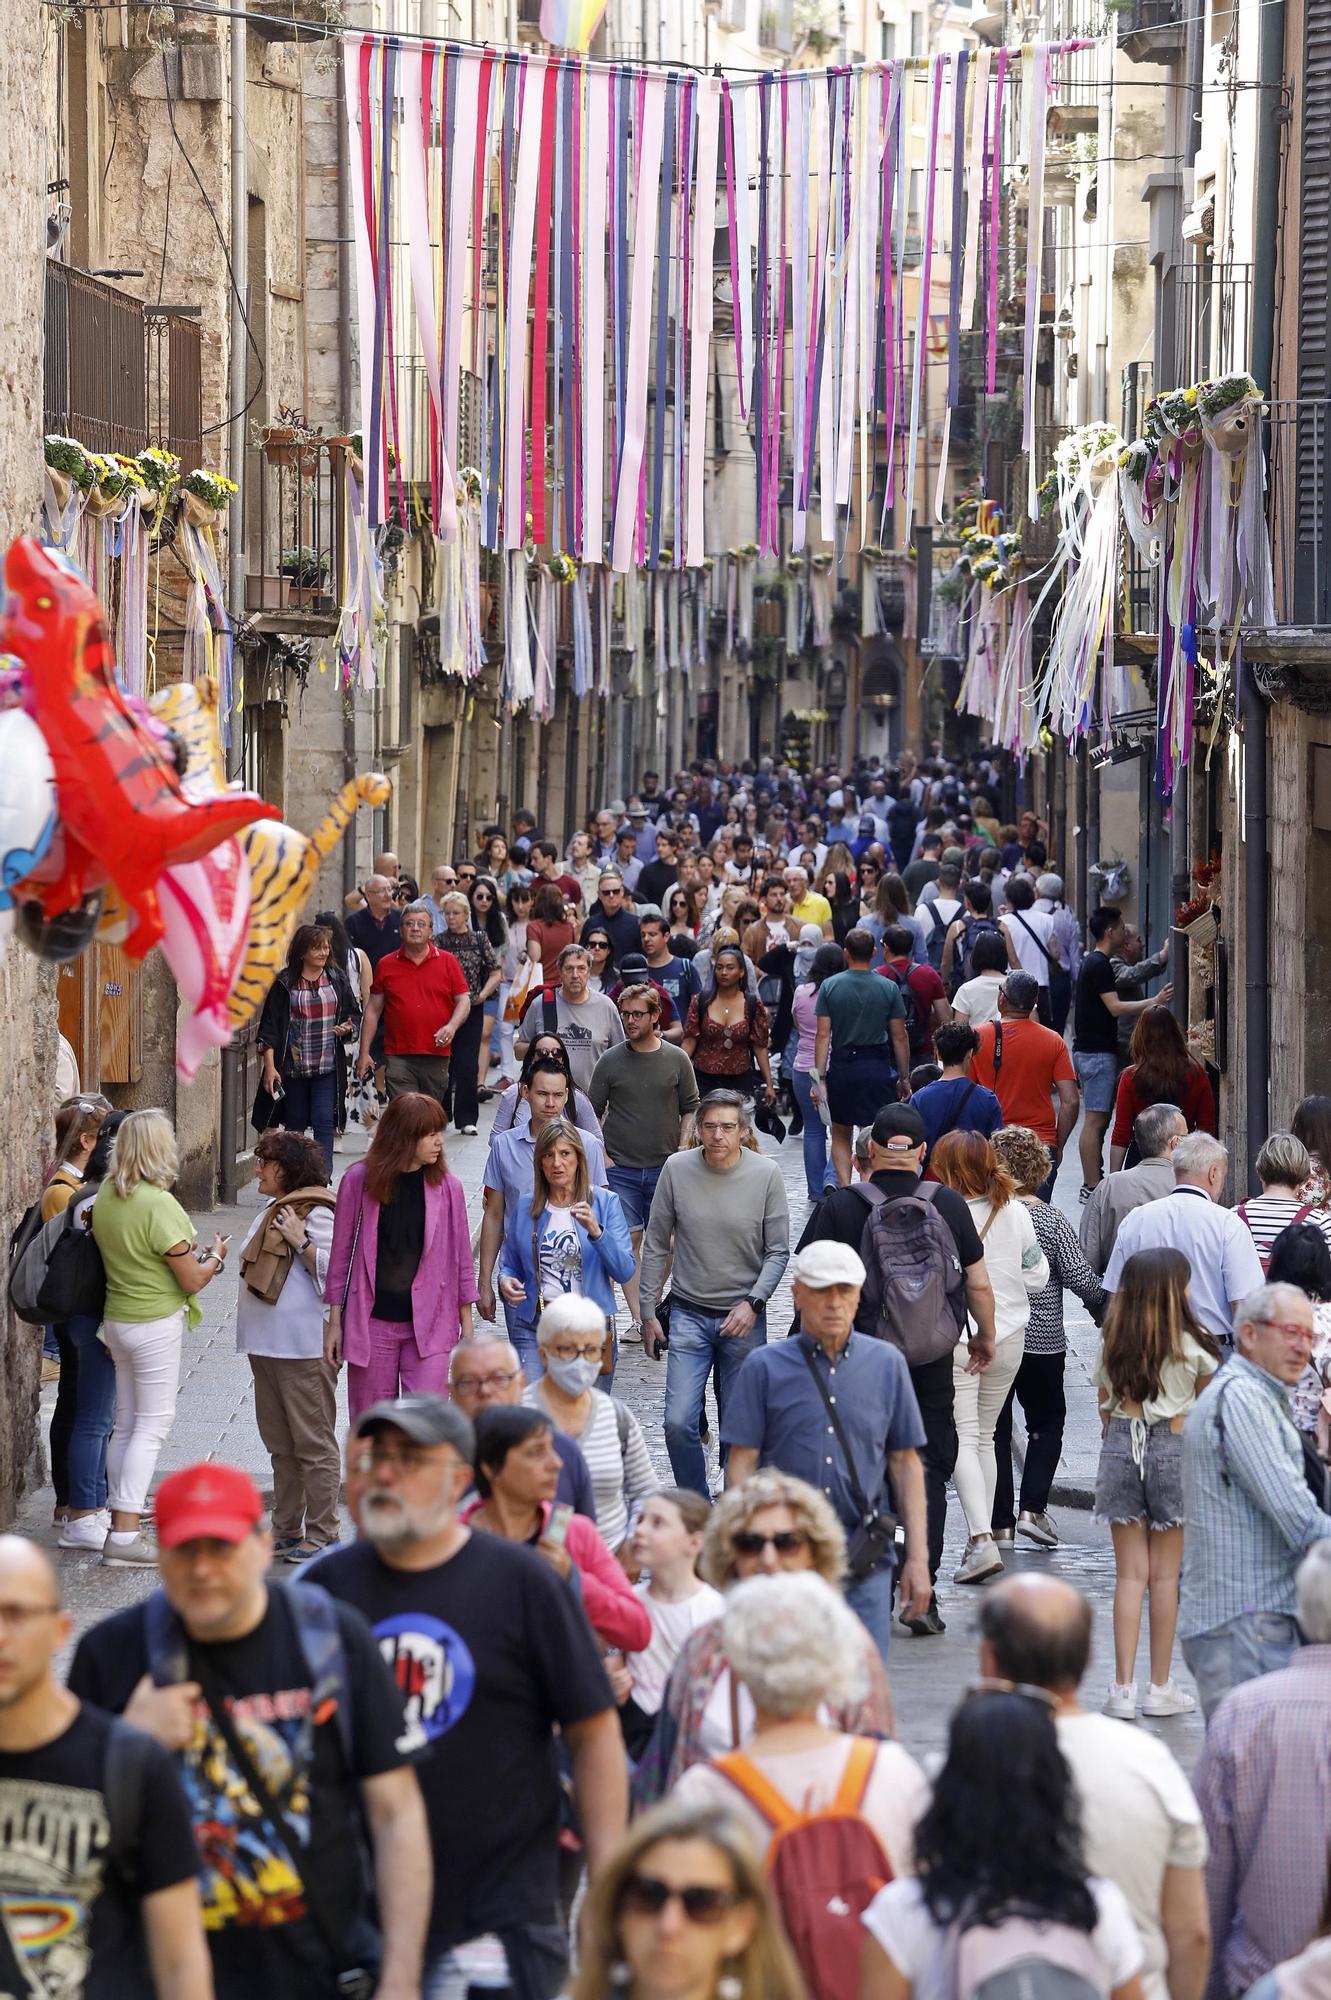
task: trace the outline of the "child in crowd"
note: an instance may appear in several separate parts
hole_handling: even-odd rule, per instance
[[[709,1511],[707,1502],[694,1491],[665,1487],[646,1500],[631,1537],[632,1555],[645,1574],[634,1588],[652,1617],[652,1639],[645,1649],[629,1658],[615,1691],[621,1694],[621,1722],[629,1755],[639,1757],[651,1735],[667,1681],[684,1643],[697,1628],[720,1615],[725,1606],[721,1594],[698,1577],[696,1568]]]

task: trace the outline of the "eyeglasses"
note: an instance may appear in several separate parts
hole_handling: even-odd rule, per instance
[[[623,1008],[620,1013],[623,1021],[636,1020],[651,1020],[651,1010],[644,1008]]]
[[[585,1360],[600,1359],[603,1351],[603,1340],[598,1337],[593,1341],[575,1345],[563,1344],[551,1346],[548,1350],[552,1357],[561,1361]]]
[[[761,1556],[769,1545],[779,1554],[793,1554],[808,1545],[808,1536],[801,1531],[782,1531],[767,1535],[751,1530],[737,1532],[733,1537],[733,1546],[736,1553],[745,1556]]]
[[[715,1925],[741,1900],[736,1892],[713,1885],[692,1884],[676,1887],[657,1878],[634,1873],[626,1879],[620,1894],[619,1907],[621,1913],[658,1917],[670,1902],[677,1900],[690,1924]]]
[[[736,1133],[740,1130],[740,1124],[738,1120],[727,1121],[707,1120],[702,1124],[701,1129],[704,1138],[726,1136]]]
[[[411,1474],[426,1466],[439,1465],[443,1461],[436,1455],[437,1449],[424,1448],[409,1444],[403,1445],[376,1442],[362,1447],[352,1456],[352,1467],[359,1473],[365,1473],[388,1466],[399,1472]]]
[[[454,1390],[466,1393],[478,1393],[484,1391],[497,1391],[516,1381],[520,1370],[498,1370],[484,1376],[472,1375],[458,1375],[453,1382]]]
[[[1254,1322],[1285,1334],[1289,1338],[1303,1342],[1312,1343],[1314,1329],[1299,1323],[1284,1322],[1267,1318],[1260,1318]]]
[[[0,1601],[0,1629],[25,1631],[39,1618],[58,1614],[61,1606],[52,1604],[31,1605]]]
[[[490,891],[483,889],[477,889],[475,893],[475,901],[478,903],[490,903],[493,899]]]

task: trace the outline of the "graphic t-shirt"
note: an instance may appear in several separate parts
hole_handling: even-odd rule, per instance
[[[581,1289],[583,1264],[581,1240],[569,1210],[548,1205],[539,1219],[538,1240],[539,1279],[541,1299],[547,1302],[557,1297],[577,1292]]]
[[[369,1618],[407,1707],[399,1751],[415,1755],[429,1821],[434,1867],[433,1943],[447,1946],[523,1921],[552,1922],[556,1908],[560,1788],[553,1727],[573,1725],[615,1705],[582,1604],[538,1554],[493,1536],[475,1533],[448,1561],[428,1571],[391,1569],[365,1542],[333,1550],[305,1573]]]
[[[261,1623],[243,1639],[188,1649],[189,1676],[198,1679],[201,1667],[228,1703],[234,1728],[283,1809],[312,1871],[318,1870],[330,1908],[344,1912],[349,1949],[368,1934],[358,1781],[398,1767],[408,1760],[397,1747],[403,1703],[362,1619],[344,1607],[338,1613],[350,1698],[355,1771],[345,1766],[335,1720],[311,1724],[309,1678],[291,1606],[279,1586],[272,1586]],[[211,1951],[218,2000],[252,2000],[267,1992],[324,1995],[329,1974],[323,1946],[307,1905],[301,1855],[293,1856],[264,1820],[204,1703],[198,1702],[192,1743],[178,1760],[203,1868],[203,1919]],[[68,1680],[72,1692],[119,1713],[148,1667],[145,1606],[141,1603],[94,1626],[78,1645]]]
[[[577,1088],[587,1092],[596,1063],[608,1048],[623,1041],[624,1035],[617,1007],[604,995],[590,994],[575,1006],[560,991],[555,998],[555,1029],[568,1054],[570,1067]],[[528,1043],[543,1030],[544,998],[538,992],[525,1011],[518,1032],[519,1039]]]
[[[56,2000],[114,2000],[151,1990],[140,1920],[141,1898],[194,1877],[200,1871],[187,1806],[170,1752],[151,1741],[145,1750],[139,1827],[118,1829],[118,1849],[138,1872],[134,1891],[123,1881],[111,1852],[111,1828],[103,1789],[112,1724],[110,1717],[85,1704],[62,1734],[34,1751],[0,1755],[0,1994]]]

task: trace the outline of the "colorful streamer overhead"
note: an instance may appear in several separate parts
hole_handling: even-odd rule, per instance
[[[429,396],[428,464],[434,519],[446,543],[457,534],[459,457],[474,457],[482,545],[512,553],[532,543],[615,569],[698,566],[704,559],[704,468],[718,375],[733,381],[754,449],[756,545],[762,556],[803,550],[811,527],[824,544],[840,541],[857,500],[861,546],[875,545],[894,506],[899,528],[942,498],[950,415],[961,397],[960,336],[976,334],[988,388],[994,388],[1006,169],[1020,158],[1029,164],[1030,231],[1039,239],[1045,102],[1058,83],[1058,58],[1085,41],[939,54],[917,61],[730,77],[350,33],[346,38],[346,109],[351,139],[368,528],[397,510],[405,415],[398,398],[402,359],[421,351]],[[941,316],[946,359],[945,445],[935,491],[921,497],[929,327]],[[599,12],[592,0],[546,0],[548,37],[580,47]],[[1033,275],[1025,291],[1026,427],[1029,431],[1040,288]],[[912,207],[913,129],[924,120],[923,201]],[[469,376],[464,452],[462,383]]]

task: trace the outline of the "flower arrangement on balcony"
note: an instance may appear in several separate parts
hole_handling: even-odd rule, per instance
[[[90,515],[103,517],[124,514],[127,494],[145,489],[146,484],[134,459],[120,455],[90,454],[95,471],[95,483],[88,496],[87,509]]]
[[[479,502],[482,490],[481,472],[474,466],[468,465],[461,468],[458,477],[458,489],[469,501]],[[355,438],[359,442],[359,432]]]
[[[53,432],[43,440],[44,460],[59,507],[62,513],[74,488],[89,495],[97,483],[97,467],[93,456],[74,438]]]
[[[1213,852],[1208,861],[1197,863],[1192,870],[1193,894],[1187,901],[1176,906],[1174,913],[1174,927],[1188,938],[1190,946],[1206,946],[1213,942],[1219,931],[1217,908],[1222,864],[1220,854]]]
[[[164,497],[178,481],[180,476],[180,459],[168,450],[151,446],[138,453],[135,462],[144,486],[150,491]]]
[[[1259,419],[1263,400],[1261,391],[1250,375],[1243,371],[1198,384],[1198,410],[1207,440],[1227,458],[1235,458],[1244,451]]]
[[[664,570],[668,570],[674,567],[675,556],[673,546],[669,545],[663,545],[658,553],[657,568]]]
[[[305,476],[317,471],[324,443],[321,427],[310,423],[301,411],[279,405],[278,421],[254,425],[254,436],[268,463],[280,467],[292,467]]]
[[[829,552],[815,552],[810,555],[809,562],[810,570],[815,573],[825,574],[833,567],[834,556]]]
[[[805,570],[805,558],[802,552],[797,553],[793,552],[786,557],[783,566],[784,573],[789,577],[797,579],[803,575]]]
[[[577,573],[577,566],[573,558],[564,551],[551,556],[546,565],[547,571],[552,580],[561,585],[567,585],[572,583]]]
[[[217,515],[228,507],[238,490],[237,484],[219,473],[203,468],[196,468],[187,475],[181,486],[181,511],[187,523],[196,529],[205,530],[215,525]]]

